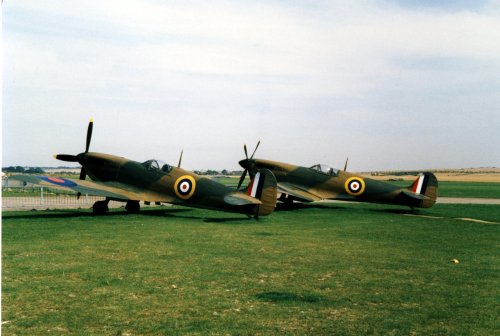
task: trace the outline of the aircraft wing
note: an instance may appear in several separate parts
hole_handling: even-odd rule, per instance
[[[126,201],[130,200],[156,202],[170,202],[176,199],[173,197],[155,192],[137,188],[129,185],[117,182],[100,182],[84,180],[77,180],[62,178],[43,176],[21,175],[14,175],[9,177],[10,179],[52,188],[62,190],[79,192],[83,194],[106,197],[116,200],[122,200]]]
[[[278,192],[283,193],[290,195],[299,200],[305,202],[311,202],[323,200],[318,196],[313,194],[301,188],[300,188],[293,184],[284,182],[280,182],[279,184],[278,182]]]

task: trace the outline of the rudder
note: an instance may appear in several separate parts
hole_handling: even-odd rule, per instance
[[[254,176],[247,190],[247,194],[260,200],[263,203],[255,208],[255,217],[264,216],[271,214],[274,210],[276,206],[277,196],[277,181],[274,175],[270,170],[266,169],[260,169]]]

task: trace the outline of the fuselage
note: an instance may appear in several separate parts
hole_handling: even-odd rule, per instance
[[[154,194],[168,196],[170,199],[169,203],[185,205],[196,207],[242,212],[251,212],[252,206],[234,207],[224,201],[224,197],[236,193],[236,191],[222,184],[183,169],[166,164],[156,160],[149,160],[142,163],[117,156],[102,153],[88,152],[79,155],[80,162],[92,180],[111,183],[115,182],[125,185],[130,189],[140,191],[147,191]]]
[[[353,173],[331,168],[323,165],[317,165],[310,167],[303,167],[275,161],[258,159],[253,159],[251,164],[256,169],[266,168],[272,171],[276,178],[282,190],[286,189],[289,186],[301,190],[298,190],[296,199],[301,200],[300,191],[304,191],[320,199],[326,199],[352,201],[369,202],[402,205],[413,207],[421,207],[421,200],[406,197],[404,192],[408,192],[406,188],[401,188],[390,183],[376,180]],[[248,160],[242,160],[239,164],[244,168],[249,168]]]

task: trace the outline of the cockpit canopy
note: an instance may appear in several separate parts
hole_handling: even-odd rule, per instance
[[[160,160],[151,159],[142,163],[142,165],[148,169],[148,170],[161,171],[167,173],[171,171],[173,167]]]
[[[339,173],[339,169],[333,168],[327,165],[323,164],[317,164],[310,167],[310,169],[311,169],[324,174],[333,176],[337,176]]]

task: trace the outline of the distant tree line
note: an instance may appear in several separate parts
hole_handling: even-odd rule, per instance
[[[32,167],[12,166],[2,168],[3,173],[14,173],[37,174],[41,174],[46,172],[42,168],[38,167]],[[225,169],[219,171],[210,169],[205,171],[195,170],[194,172],[199,175],[208,175],[213,176],[222,175],[226,176],[235,175],[242,175],[242,170],[234,171],[229,171]],[[67,172],[66,174],[79,174],[77,173]],[[69,168],[74,168],[73,166]]]
[[[237,175],[241,175],[242,173],[242,171],[241,170],[235,171],[229,171],[225,169],[221,170],[223,171],[212,170],[210,169],[205,171],[195,170],[194,173],[200,175],[208,175],[213,176],[222,175],[226,176]]]
[[[39,174],[44,173],[44,169],[37,167],[31,167],[13,166],[9,166],[11,167],[6,167],[2,168],[2,172],[7,173],[18,173],[35,174]]]

